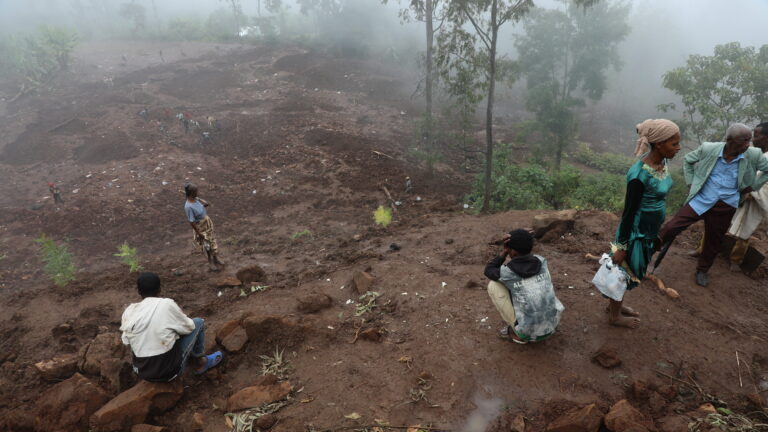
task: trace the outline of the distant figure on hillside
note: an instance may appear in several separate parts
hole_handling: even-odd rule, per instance
[[[144,108],[137,113],[137,114],[145,120],[143,121],[148,121],[149,116],[149,112],[147,108]]]
[[[489,296],[505,323],[499,334],[502,338],[508,338],[515,343],[522,344],[544,340],[553,334],[559,324],[564,307],[555,295],[554,288],[545,258],[531,253],[534,241],[533,235],[528,230],[516,229],[505,236],[502,253],[487,264],[484,273],[491,281],[488,285]],[[507,257],[511,259],[504,265]]]
[[[624,208],[614,241],[611,245],[613,263],[621,265],[629,277],[627,290],[631,290],[645,278],[647,269],[655,250],[658,231],[664,221],[666,213],[666,196],[673,184],[667,161],[673,158],[680,150],[680,128],[674,123],[665,119],[645,120],[637,126],[638,140],[636,149],[646,149],[640,159],[629,168],[626,177],[627,184]],[[639,325],[639,314],[619,301],[609,299],[609,323],[616,326],[635,328]]]
[[[48,183],[50,194],[51,192],[55,204],[63,204],[64,202],[61,196],[61,193],[60,188],[53,183]]]
[[[735,237],[736,241],[730,254],[730,270],[734,272],[740,272],[742,263],[749,247],[749,239],[763,221],[768,222],[768,184],[764,184],[760,189],[744,195],[744,201],[742,205],[736,212],[732,220],[728,233]],[[768,158],[768,122],[760,124],[754,128],[752,142],[754,146],[762,151],[764,157]],[[699,257],[704,252],[705,236],[702,237],[698,250],[690,252],[690,256]]]
[[[749,147],[752,140],[752,130],[744,124],[737,123],[730,126],[726,132],[726,141],[717,143],[707,142],[685,156],[684,171],[686,183],[691,187],[685,204],[668,223],[662,227],[660,235],[661,244],[671,243],[677,235],[694,223],[703,219],[705,226],[705,243],[697,265],[695,278],[698,285],[705,287],[709,284],[708,272],[721,248],[724,236],[736,211],[744,202],[749,193],[759,190],[768,180],[768,161],[760,149]]]
[[[141,302],[129,305],[123,313],[121,322],[122,342],[131,347],[133,367],[139,378],[149,381],[162,382],[171,381],[183,373],[189,361],[196,374],[201,374],[220,363],[223,357],[220,350],[207,356],[204,353],[204,320],[200,318],[189,319],[172,299],[159,297],[161,285],[159,276],[154,273],[145,272],[140,274],[137,281],[138,294],[143,298]]]
[[[185,185],[186,202],[185,203],[185,211],[187,219],[193,229],[195,243],[202,248],[208,259],[210,271],[218,271],[219,267],[225,264],[219,260],[217,242],[214,233],[214,228],[212,220],[207,215],[206,207],[210,204],[198,196],[198,189],[196,185],[189,183]]]
[[[405,181],[405,192],[410,194],[412,191],[412,182],[409,176],[406,176]]]

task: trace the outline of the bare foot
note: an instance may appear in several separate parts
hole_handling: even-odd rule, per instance
[[[622,306],[621,310],[621,314],[625,316],[634,317],[639,317],[640,315],[641,314],[630,307],[626,306]]]
[[[621,309],[621,314],[625,316],[634,317],[639,317],[640,315],[641,314],[630,307],[626,306],[622,306]],[[605,308],[606,313],[609,313],[609,307]]]
[[[634,317],[630,317],[620,316],[615,319],[609,319],[609,323],[614,326],[630,328],[631,329],[636,329],[640,323],[640,319]]]

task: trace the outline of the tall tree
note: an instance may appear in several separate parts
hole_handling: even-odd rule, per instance
[[[220,0],[228,5],[232,10],[235,19],[236,31],[235,33],[236,35],[240,33],[241,25],[241,20],[243,16],[242,5],[240,0]]]
[[[120,16],[132,22],[134,27],[133,30],[134,34],[145,28],[146,20],[146,12],[144,7],[134,1],[122,3],[120,7]]]
[[[426,49],[424,61],[425,73],[424,79],[425,87],[424,86],[426,108],[425,111],[424,139],[428,141],[432,139],[433,115],[433,91],[435,78],[434,67],[434,39],[436,34],[440,29],[445,19],[444,10],[440,10],[446,5],[447,0],[407,0],[408,6],[400,11],[400,16],[402,20],[407,22],[416,21],[425,23],[425,35]],[[390,0],[382,0],[382,3],[387,4]]]
[[[758,49],[751,47],[742,47],[737,41],[716,46],[712,56],[690,55],[685,66],[674,69],[663,75],[663,85],[681,97],[684,108],[682,124],[690,135],[700,142],[707,140],[720,140],[728,126],[735,121],[746,122],[768,120],[768,45],[764,45]],[[659,106],[664,111],[677,108],[673,102]]]
[[[617,45],[628,35],[630,29],[627,23],[629,4],[604,2],[586,8],[571,0],[560,0],[565,6],[561,9],[537,9],[524,19],[524,33],[516,39],[520,65],[527,82],[527,108],[536,115],[538,123],[551,135],[555,157],[555,170],[559,171],[564,151],[572,143],[578,128],[577,108],[585,105],[587,100],[594,102],[602,98],[606,87],[606,72],[609,68],[620,69],[621,63]]]
[[[487,212],[490,208],[493,156],[493,120],[495,89],[497,80],[512,77],[512,63],[498,56],[498,38],[500,29],[508,22],[517,21],[533,7],[533,0],[452,0],[448,6],[446,13],[446,27],[438,34],[438,56],[437,61],[443,77],[448,83],[449,90],[453,95],[464,93],[480,100],[484,96],[486,100],[485,131],[485,144],[484,195],[481,211]]]

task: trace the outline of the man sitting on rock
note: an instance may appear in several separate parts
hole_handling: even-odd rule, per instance
[[[496,308],[506,323],[500,332],[501,337],[507,337],[516,343],[522,344],[544,340],[553,334],[557,327],[564,307],[556,297],[546,259],[531,253],[534,240],[532,234],[528,230],[516,229],[505,236],[502,253],[486,265],[485,274],[491,281],[488,286],[488,292]],[[511,259],[503,266],[507,257]]]
[[[138,292],[143,301],[128,306],[122,316],[121,329],[123,343],[130,346],[133,356],[133,367],[139,378],[149,381],[168,382],[181,375],[190,356],[194,359],[192,364],[197,374],[202,374],[222,361],[222,353],[218,351],[207,356],[204,355],[204,320],[200,318],[189,319],[172,299],[159,297],[161,284],[158,274],[147,272],[141,273],[137,281]]]

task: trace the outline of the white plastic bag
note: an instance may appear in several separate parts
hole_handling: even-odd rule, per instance
[[[611,257],[607,254],[603,254],[599,262],[601,266],[596,273],[592,281],[601,293],[615,301],[622,301],[624,295],[626,291],[628,282],[628,276],[626,272],[617,265],[613,263]]]

